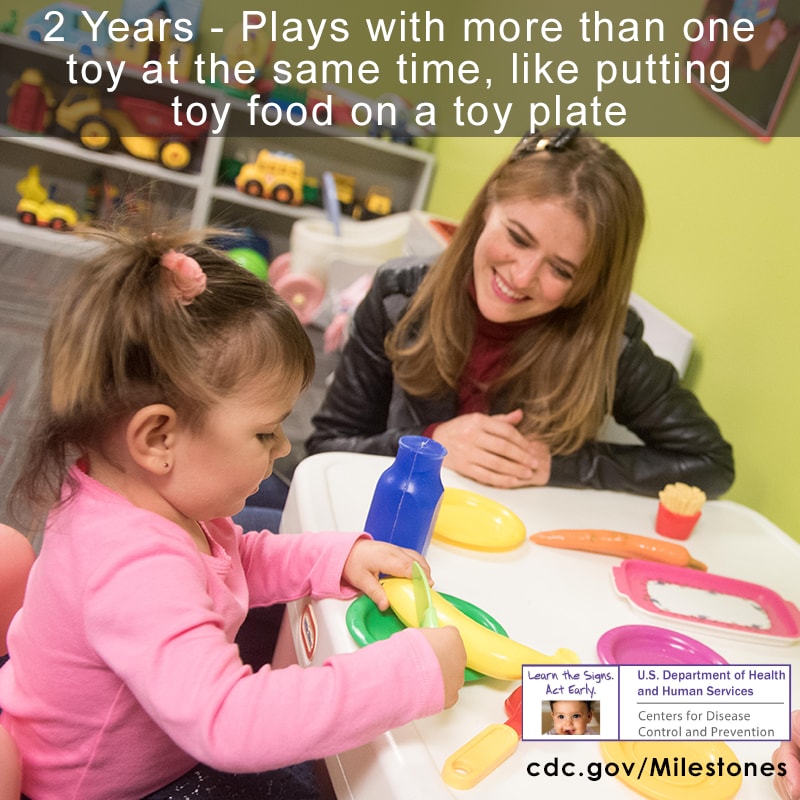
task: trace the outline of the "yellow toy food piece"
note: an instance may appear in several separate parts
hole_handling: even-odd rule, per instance
[[[659,493],[659,501],[670,511],[679,514],[690,516],[700,512],[707,499],[706,494],[698,487],[689,485],[681,482],[667,484]]]
[[[487,676],[504,680],[520,680],[522,664],[571,664],[580,663],[577,655],[569,649],[561,648],[550,657],[484,627],[460,611],[435,591],[431,589],[432,601],[441,626],[452,625],[459,629],[467,654],[467,666]],[[402,578],[386,578],[382,583],[391,607],[400,620],[408,627],[417,627],[416,607],[411,579]]]

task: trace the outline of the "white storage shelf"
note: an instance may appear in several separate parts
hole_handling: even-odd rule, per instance
[[[182,217],[197,227],[209,224],[251,228],[269,240],[273,256],[288,249],[290,228],[296,219],[324,214],[315,206],[293,206],[246,195],[219,180],[222,165],[229,160],[253,159],[260,148],[291,153],[305,162],[307,175],[318,177],[326,170],[348,174],[355,179],[355,197],[362,198],[371,186],[388,186],[395,212],[424,208],[433,172],[434,156],[420,149],[353,134],[352,129],[339,129],[329,135],[282,126],[254,136],[245,102],[193,84],[181,86],[181,96],[189,100],[231,102],[231,110],[224,133],[201,140],[189,171],[177,172],[121,152],[93,153],[74,141],[50,135],[26,135],[0,123],[0,179],[7,192],[0,202],[0,241],[25,242],[42,251],[64,252],[85,247],[84,241],[71,235],[20,224],[16,218],[16,184],[33,164],[40,165],[42,185],[56,187],[55,199],[82,210],[90,176],[99,170],[123,191],[140,191],[144,186],[174,216]],[[69,52],[0,33],[0,121],[7,121],[9,102],[8,89],[27,67],[39,69],[59,100],[69,88],[64,63]],[[135,70],[126,70],[117,93],[146,97],[168,104],[175,93],[169,86],[144,86]]]

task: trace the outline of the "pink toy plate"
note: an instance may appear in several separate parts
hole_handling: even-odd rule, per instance
[[[723,665],[728,663],[725,659],[713,650],[692,637],[661,627],[646,625],[627,625],[610,629],[599,638],[597,645],[597,653],[601,663],[612,664],[644,664],[648,665],[711,664]]]
[[[708,632],[772,644],[792,644],[800,640],[800,612],[796,606],[765,586],[707,573],[694,569],[629,558],[613,569],[613,578],[617,591],[628,598],[631,603],[647,613],[692,626],[700,627]]]

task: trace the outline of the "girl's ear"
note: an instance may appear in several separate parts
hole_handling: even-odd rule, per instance
[[[133,415],[126,428],[126,441],[130,455],[138,466],[155,475],[166,475],[172,469],[177,426],[177,415],[173,408],[164,404],[152,404],[142,408]]]

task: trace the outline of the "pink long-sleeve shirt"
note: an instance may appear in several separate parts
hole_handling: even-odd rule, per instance
[[[226,772],[256,772],[333,754],[367,742],[384,731],[443,709],[444,688],[436,657],[419,630],[408,630],[355,652],[333,657],[320,667],[253,670],[242,663],[234,638],[249,606],[273,604],[305,596],[346,598],[354,594],[341,580],[344,563],[358,534],[274,535],[268,532],[245,534],[227,518],[205,523],[213,554],[200,554],[185,531],[162,517],[139,508],[75,468],[78,491],[71,500],[50,515],[40,555],[30,576],[23,608],[14,619],[9,636],[11,660],[0,671],[0,722],[11,731],[23,757],[23,791],[34,800],[136,800],[179,777],[199,761]]]

